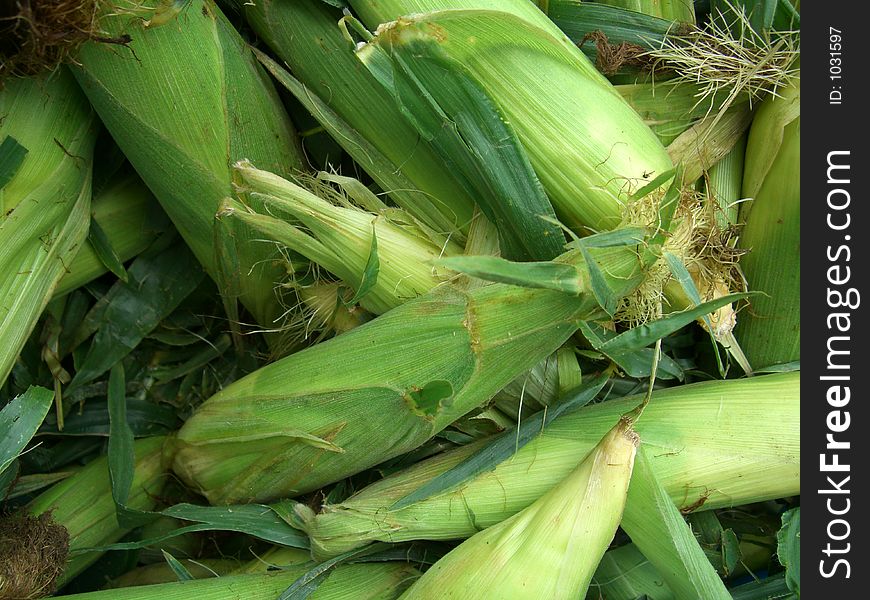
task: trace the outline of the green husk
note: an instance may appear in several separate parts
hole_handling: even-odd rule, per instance
[[[0,338],[4,341],[0,356],[0,384],[5,381],[44,307],[49,301],[58,282],[85,241],[88,232],[91,197],[91,178],[93,151],[97,132],[95,115],[67,70],[62,68],[32,79],[9,79],[0,90],[0,197]]]
[[[593,0],[594,2],[622,8],[675,22],[692,24],[696,23],[694,4],[693,0]]]
[[[603,314],[592,294],[585,263],[576,267],[585,292],[574,296],[555,291],[496,284],[467,291],[444,285],[336,338],[297,353],[233,383],[205,402],[181,429],[176,440],[175,472],[188,484],[217,505],[292,496],[321,487],[419,446],[459,417],[489,400],[499,389],[555,351],[576,329],[580,319],[597,318]],[[640,266],[635,247],[621,246],[600,254],[608,266],[607,276],[622,285]],[[389,415],[389,429],[383,427],[384,415]]]
[[[673,501],[683,510],[715,508],[792,495],[799,491],[799,372],[738,380],[705,382],[656,391],[636,427],[650,453],[654,470]],[[529,505],[569,473],[618,416],[633,408],[641,398],[631,397],[589,406],[555,419],[542,433],[493,470],[402,508],[392,508],[395,503],[478,451],[486,442],[479,442],[432,458],[371,485],[341,503],[325,505],[317,516],[298,505],[300,526],[309,533],[315,557],[333,556],[373,540],[397,542],[415,539],[461,539],[505,519]]]
[[[109,243],[121,262],[125,262],[142,252],[160,235],[170,229],[171,223],[149,190],[135,174],[122,172],[112,180],[92,198],[91,217],[105,233]],[[82,246],[68,266],[68,270],[60,280],[54,293],[54,297],[62,296],[107,272],[108,268],[89,242]]]
[[[108,457],[102,457],[94,460],[74,475],[45,491],[27,505],[26,509],[28,513],[35,516],[50,512],[53,521],[65,527],[69,533],[71,554],[64,573],[59,582],[60,587],[92,564],[101,556],[101,552],[81,552],[87,548],[107,545],[119,539],[130,530],[120,527],[117,520],[115,503],[113,499],[108,467]],[[167,458],[163,452],[163,446],[166,438],[158,436],[137,440],[134,445],[136,460],[131,489],[127,502],[129,508],[140,510],[150,510],[154,508],[163,486],[167,480]]]
[[[716,220],[719,227],[723,229],[737,225],[740,206],[739,202],[743,197],[741,191],[743,178],[744,162],[747,139],[747,135],[743,135],[727,155],[709,169],[706,184],[706,193],[717,205]]]
[[[320,193],[320,197],[307,189],[246,163],[238,163],[235,168],[240,181],[239,188],[246,198],[257,201],[268,213],[287,216],[285,223],[271,216],[250,214],[242,210],[234,210],[235,217],[323,267],[355,290],[357,300],[363,308],[375,314],[380,314],[426,292],[447,280],[451,274],[448,270],[433,267],[433,262],[442,255],[458,254],[462,249],[448,239],[439,245],[414,226],[413,218],[397,209],[385,209],[374,214],[357,207],[345,197],[326,186],[316,186],[313,181],[308,184]],[[286,222],[297,221],[307,228],[307,232]]]
[[[402,596],[403,600],[482,598],[549,598],[555,600],[571,600],[582,597],[586,592],[595,570],[616,532],[624,507],[638,441],[629,419],[619,421],[565,479],[532,504],[515,515],[471,537],[438,561]]]
[[[566,45],[562,34],[553,32],[554,27],[541,24],[548,19],[529,2],[499,6],[500,10],[477,10],[493,4],[489,2],[462,2],[461,7],[471,6],[476,10],[447,10],[407,16],[379,28],[376,37],[356,51],[361,61],[386,84],[401,63],[434,98],[440,93],[437,69],[461,65],[466,76],[485,93],[519,139],[560,220],[575,231],[614,229],[622,221],[623,207],[630,194],[655,177],[672,168],[671,161],[651,130],[575,47]],[[369,27],[408,13],[441,8],[457,8],[456,4],[440,2],[399,2],[373,3],[351,2]],[[401,79],[396,77],[391,91],[406,104],[406,112],[422,120],[428,108],[403,91]]]
[[[87,600],[147,600],[159,597],[165,600],[195,598],[199,600],[224,600],[228,598],[242,598],[246,600],[275,600],[299,577],[305,573],[306,568],[294,566],[279,571],[255,574],[233,575],[101,591],[65,596],[72,599]],[[308,598],[313,600],[396,600],[417,575],[415,569],[403,563],[371,563],[340,566]]]
[[[354,56],[352,41],[344,35],[338,23],[342,16],[340,11],[319,0],[258,0],[254,2],[235,0],[258,35],[289,67],[293,75],[304,87],[305,93],[298,93],[299,100],[307,105],[314,95],[334,112],[336,119],[326,112],[311,110],[315,117],[327,126],[336,127],[339,120],[354,130],[386,158],[390,167],[377,164],[369,153],[351,138],[338,132],[333,135],[342,146],[396,203],[435,230],[445,234],[454,232],[461,241],[471,219],[474,201],[430,147],[404,118],[393,100]]]
[[[104,588],[108,589],[116,589],[175,582],[179,579],[168,563],[164,562],[138,567],[110,581]],[[194,579],[203,579],[223,576],[229,574],[238,566],[238,561],[231,559],[178,559]]]
[[[750,288],[764,293],[753,298],[749,307],[743,311],[735,334],[753,367],[760,368],[800,360],[800,81],[797,77],[792,85],[782,90],[780,98],[770,98],[762,104],[754,120],[747,145],[743,195],[753,199],[741,206],[740,219],[745,223],[739,239],[739,246],[747,250],[741,264]]]
[[[214,218],[222,200],[231,194],[231,164],[246,158],[271,171],[286,175],[304,166],[295,132],[273,87],[243,41],[212,0],[191,0],[180,6],[155,0],[125,0],[103,8],[99,22],[107,38],[129,40],[120,45],[94,41],[84,44],[76,55],[75,75],[109,132],[160,203],[207,272],[221,285],[228,279],[215,249]],[[230,303],[239,300],[262,327],[272,329],[283,310],[275,288],[285,275],[282,259],[273,245],[258,243],[241,231],[236,233],[237,264],[232,266],[238,289],[222,290]]]

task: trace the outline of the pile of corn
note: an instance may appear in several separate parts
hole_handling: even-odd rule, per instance
[[[29,0],[0,11],[0,600],[54,595],[86,598],[331,599],[742,599],[799,597],[799,283],[800,3],[778,0],[598,0]]]

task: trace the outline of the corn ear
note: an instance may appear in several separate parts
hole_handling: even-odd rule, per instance
[[[115,177],[92,198],[91,217],[105,233],[109,243],[121,262],[129,260],[147,248],[157,237],[171,228],[171,224],[154,197],[138,176],[125,172]],[[86,242],[78,251],[55,289],[54,297],[62,296],[104,274],[108,269],[91,244]]]
[[[792,495],[799,491],[799,372],[746,379],[699,383],[655,391],[636,429],[650,451],[652,466],[668,494],[681,509],[709,509]],[[454,539],[468,537],[519,512],[567,476],[619,416],[634,407],[642,398],[630,397],[588,406],[553,420],[541,434],[492,470],[431,496],[394,508],[395,504],[437,476],[456,466],[484,445],[480,442],[439,455],[373,484],[339,504],[325,505],[317,515],[298,507],[300,525],[310,534],[313,554],[319,558],[337,555],[373,540],[396,542],[418,539]]]
[[[614,536],[620,521],[633,466],[638,440],[628,419],[621,419],[565,479],[532,504],[515,515],[471,537],[438,561],[402,596],[403,600],[482,598],[492,598],[573,600],[585,595],[596,568]]]
[[[77,53],[74,74],[115,141],[154,194],[206,271],[220,284],[223,279],[214,244],[214,217],[223,199],[231,194],[231,164],[245,157],[274,172],[287,174],[304,166],[295,132],[275,91],[244,42],[212,0],[188,0],[182,10],[166,10],[166,3],[156,0],[123,1],[102,7],[99,22],[108,38],[131,40],[122,45],[88,41]],[[237,273],[239,299],[261,325],[270,329],[283,311],[274,289],[285,275],[280,256],[273,245],[258,243],[239,232]]]
[[[64,596],[71,599],[88,600],[148,600],[159,597],[165,600],[187,600],[194,597],[200,600],[225,600],[229,598],[242,598],[246,600],[273,600],[279,596],[307,571],[307,567],[291,567],[278,571],[256,574],[232,575],[100,591]],[[308,598],[312,600],[396,600],[417,576],[416,570],[403,563],[365,563],[339,566]]]
[[[474,201],[434,152],[405,119],[396,103],[359,63],[353,53],[353,42],[343,34],[338,24],[342,16],[340,11],[319,0],[295,0],[291,2],[268,0],[253,2],[235,0],[258,35],[290,68],[293,74],[307,89],[299,100],[305,102],[309,93],[318,96],[342,121],[355,130],[387,158],[392,168],[381,167],[353,140],[337,133],[334,137],[397,204],[437,231],[454,234],[461,241],[471,219]],[[330,116],[314,109],[314,117],[328,124]],[[396,181],[397,171],[408,181]]]
[[[70,580],[102,556],[100,552],[76,553],[87,548],[108,545],[118,540],[130,530],[119,526],[116,516],[116,508],[112,495],[107,456],[94,460],[80,471],[41,494],[27,505],[26,510],[34,516],[50,511],[53,520],[67,529],[70,537],[70,557],[64,573],[59,582],[59,587]],[[137,440],[134,445],[136,462],[130,494],[127,503],[128,508],[140,510],[152,510],[167,478],[168,459],[163,453],[164,438],[159,436]]]
[[[434,64],[461,64],[465,74],[489,97],[516,135],[562,223],[577,231],[608,230],[619,226],[629,194],[673,167],[670,159],[655,135],[577,48],[573,46],[533,4],[524,0],[505,4],[489,2],[350,2],[370,28],[401,16],[400,20],[382,25],[373,39],[356,51],[360,59],[373,73],[389,73],[392,61],[402,61],[431,94],[440,84],[430,67]],[[449,10],[404,16],[423,10],[467,8],[481,9],[497,5],[499,10]],[[398,96],[403,93],[398,84],[392,92]]]
[[[752,366],[759,368],[800,360],[800,81],[798,77],[790,86],[782,90],[780,98],[772,97],[764,101],[754,119],[747,146],[744,181],[744,195],[753,199],[741,207],[741,220],[745,223],[738,244],[748,251],[740,263],[750,289],[764,293],[753,297],[749,308],[743,311],[735,334]]]
[[[374,214],[353,206],[349,201],[337,206],[342,197],[331,194],[335,203],[319,197],[307,189],[266,171],[258,170],[248,163],[242,162],[235,167],[243,192],[248,199],[256,199],[268,212],[282,214],[304,225],[310,233],[294,228],[293,233],[286,230],[293,225],[282,225],[265,216],[248,217],[242,210],[236,216],[256,230],[258,223],[271,222],[271,233],[285,232],[285,236],[273,238],[328,270],[354,288],[361,306],[372,313],[380,314],[428,291],[448,279],[450,273],[431,264],[443,254],[458,254],[462,249],[449,241],[441,246],[384,215]]]
[[[51,298],[55,288],[86,239],[89,222],[93,152],[97,132],[95,115],[67,70],[62,68],[51,74],[29,79],[8,79],[0,93],[0,151],[5,172],[0,173],[0,338],[4,342],[0,355],[0,384],[5,381],[44,307]]]
[[[178,581],[178,577],[169,564],[164,562],[137,567],[110,581],[104,588],[109,589],[117,589],[166,583]],[[196,560],[190,559],[178,559],[194,579],[204,579],[223,576],[229,574],[239,563],[234,559],[211,559],[205,558]]]

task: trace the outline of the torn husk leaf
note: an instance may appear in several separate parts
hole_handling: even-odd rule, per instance
[[[539,499],[515,515],[471,537],[438,561],[402,596],[403,600],[483,598],[494,598],[571,600],[584,597],[596,568],[614,536],[622,516],[636,451],[639,441],[628,419],[622,418],[601,440],[568,476]]]

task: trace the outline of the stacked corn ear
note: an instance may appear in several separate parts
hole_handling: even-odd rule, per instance
[[[310,566],[292,566],[277,571],[255,574],[232,575],[133,587],[113,589],[65,596],[72,599],[87,600],[148,600],[159,597],[165,600],[187,600],[194,597],[200,600],[224,600],[228,598],[238,598],[248,600],[273,600],[283,594],[297,579],[306,574]],[[306,596],[312,600],[397,600],[418,575],[414,568],[402,563],[365,563],[338,566],[313,592]]]
[[[156,0],[134,1],[121,0],[102,6],[99,23],[107,39],[122,40],[122,44],[93,41],[82,45],[76,56],[75,76],[115,141],[163,207],[184,239],[226,296],[240,300],[261,326],[271,328],[283,311],[274,287],[287,275],[282,258],[273,244],[258,242],[254,233],[237,231],[232,239],[215,235],[214,218],[222,200],[231,195],[232,164],[244,157],[273,172],[287,174],[304,167],[295,132],[274,89],[239,35],[212,0],[167,3]]]
[[[171,224],[154,197],[138,176],[133,173],[122,172],[110,180],[105,187],[92,197],[91,218],[105,235],[106,240],[120,262],[125,262],[143,251],[154,242],[157,237],[171,229]],[[55,289],[54,296],[59,297],[91,281],[108,271],[106,264],[90,242],[81,246]]]
[[[413,219],[407,218],[403,224],[390,216],[390,210],[385,207],[382,214],[374,214],[356,206],[339,193],[331,193],[329,187],[321,186],[321,194],[330,198],[331,202],[296,184],[246,163],[239,163],[235,167],[240,180],[239,187],[251,204],[261,204],[271,215],[285,215],[284,220],[265,215],[253,215],[239,208],[233,215],[252,228],[276,240],[321,266],[353,288],[361,306],[372,314],[380,314],[429,291],[449,278],[450,272],[432,265],[442,255],[461,254],[461,247],[447,239],[441,244],[413,227]],[[307,232],[289,223],[294,221],[303,224]],[[392,208],[393,214],[402,212]]]
[[[638,441],[628,418],[617,423],[568,476],[535,502],[515,515],[471,537],[438,561],[402,596],[402,600],[492,598],[573,600],[584,596],[598,564],[613,539],[622,516]]]
[[[629,194],[674,167],[664,148],[650,129],[580,51],[532,3],[522,0],[508,2],[423,0],[394,0],[386,2],[350,2],[368,28],[379,27],[374,38],[357,50],[357,56],[372,73],[392,72],[391,62],[400,61],[430,92],[437,91],[439,69],[462,67],[463,73],[490,99],[518,137],[560,220],[577,232],[608,230],[619,226]],[[398,99],[403,92],[399,82],[390,90]],[[389,77],[381,77],[380,81],[388,87]]]
[[[418,539],[461,539],[500,522],[528,506],[569,474],[621,414],[630,410],[641,400],[637,396],[592,405],[554,419],[537,437],[492,470],[430,496],[397,505],[399,501],[469,457],[484,445],[480,442],[434,457],[371,485],[341,503],[324,506],[318,515],[298,504],[299,524],[310,534],[313,554],[322,558],[337,555],[373,540],[396,542]],[[656,391],[636,427],[649,452],[653,468],[672,499],[682,510],[711,509],[788,496],[799,492],[799,372],[746,379],[699,383]]]
[[[502,387],[549,356],[575,332],[580,320],[604,316],[589,288],[589,277],[582,262],[578,268],[579,295],[496,283],[469,291],[446,285],[410,301],[345,334],[296,353],[236,381],[203,403],[177,434],[174,470],[184,481],[215,504],[258,501],[297,495],[336,481],[415,448],[466,413],[488,401]],[[641,268],[636,247],[617,247],[602,253],[603,271],[622,284]],[[384,415],[389,415],[390,427],[384,429]]]
[[[749,308],[741,313],[740,323],[735,333],[753,367],[760,368],[800,360],[800,81],[798,76],[791,85],[780,91],[780,97],[767,98],[758,110],[747,141],[743,194],[748,201],[741,205],[740,220],[744,223],[738,244],[748,252],[742,260],[742,268],[750,288],[764,293],[753,297]]]
[[[41,494],[27,505],[26,510],[34,516],[49,512],[53,521],[65,527],[69,533],[69,549],[71,554],[64,573],[58,583],[59,588],[101,557],[101,552],[76,553],[87,548],[104,546],[115,542],[129,531],[118,524],[108,468],[108,459],[103,457],[94,460],[80,471]],[[137,440],[134,445],[135,463],[133,479],[127,505],[130,509],[143,510],[152,510],[168,477],[168,461],[163,452],[165,437],[158,436]]]
[[[300,102],[309,104],[315,96],[325,109],[318,111],[318,104],[310,106],[311,112],[328,128],[339,120],[364,140],[363,144],[338,130],[333,130],[334,137],[344,148],[397,204],[438,232],[455,234],[461,241],[471,221],[474,200],[430,147],[404,118],[394,100],[354,57],[352,41],[344,36],[338,24],[342,16],[340,11],[319,0],[263,0],[255,2],[236,1],[247,19],[260,37],[289,67],[304,88],[304,93],[298,93]],[[386,159],[382,164],[365,147],[369,144]],[[255,163],[261,169],[267,166]]]
[[[0,338],[4,341],[0,356],[0,384],[5,381],[44,307],[51,298],[59,281],[86,240],[89,224],[93,151],[97,133],[95,115],[67,69],[61,68],[53,73],[29,79],[9,79],[0,90],[0,240]]]

